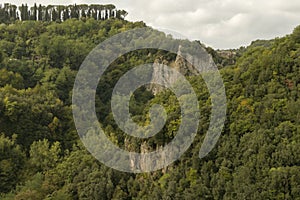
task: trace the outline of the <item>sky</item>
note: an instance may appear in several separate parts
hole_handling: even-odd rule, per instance
[[[89,4],[114,4],[119,9],[124,9],[129,13],[126,19],[130,21],[143,21],[149,26],[159,29],[167,29],[183,35],[192,40],[198,40],[208,46],[218,49],[223,49],[238,48],[241,46],[248,46],[253,41],[259,39],[270,39],[283,36],[290,34],[297,25],[300,25],[300,0],[203,0],[99,0],[67,0],[63,1],[53,0],[41,0],[37,2],[45,5],[52,4],[78,4],[82,3]],[[9,0],[2,2],[2,3],[6,2],[18,5],[26,2],[30,5],[37,1],[31,0]]]

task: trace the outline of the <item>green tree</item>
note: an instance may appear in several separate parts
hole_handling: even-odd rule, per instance
[[[0,136],[0,193],[7,193],[14,189],[16,185],[21,179],[21,172],[24,167],[25,159],[25,155],[20,146],[16,144],[16,141],[17,135],[13,135],[11,139],[7,137],[2,133]]]

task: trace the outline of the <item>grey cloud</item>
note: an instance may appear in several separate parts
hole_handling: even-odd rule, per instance
[[[174,6],[179,5],[183,1],[174,1],[180,3],[167,6],[166,3],[161,4],[159,0],[151,1],[158,7],[162,5],[158,10],[153,9],[153,6],[145,6],[141,0],[131,1],[134,2],[139,1],[140,7],[135,7],[135,13],[128,16],[133,19],[142,16],[143,20],[155,27],[163,27],[174,30],[186,35],[192,39],[197,39],[215,48],[237,48],[242,45],[248,45],[252,40],[261,39],[268,39],[284,35],[290,33],[300,20],[300,15],[295,14],[295,8],[300,7],[300,1],[292,0],[288,2],[281,0],[267,1],[269,0],[251,0],[247,1],[233,0],[212,0],[208,1],[190,0],[184,1],[186,5],[191,5],[185,7],[183,12],[169,12],[175,10]]]

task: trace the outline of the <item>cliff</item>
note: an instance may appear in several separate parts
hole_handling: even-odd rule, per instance
[[[199,60],[200,59],[197,60],[193,59],[191,55],[188,55],[188,60],[192,61],[192,63],[197,63],[201,68],[200,73],[195,67],[182,56],[182,48],[183,47],[179,46],[177,54],[175,61],[168,61],[161,57],[156,59],[153,65],[153,69],[152,80],[153,83],[165,83],[162,85],[170,85],[174,83],[175,83],[178,78],[178,74],[173,72],[169,70],[167,70],[167,66],[168,66],[176,70],[181,74],[185,76],[193,76],[200,75],[201,71],[204,71],[209,69],[213,67],[214,63],[212,57],[204,51],[203,54],[203,59]],[[162,86],[157,84],[152,84],[149,86],[149,90],[155,95],[165,89],[166,88]]]

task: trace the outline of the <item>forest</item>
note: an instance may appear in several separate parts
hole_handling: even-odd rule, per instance
[[[291,34],[271,40],[259,40],[252,42],[250,46],[224,52],[205,47],[212,56],[220,71],[225,85],[227,101],[227,110],[225,126],[216,147],[205,158],[199,159],[199,151],[209,124],[211,108],[211,103],[208,90],[202,77],[186,75],[198,98],[201,116],[198,131],[194,142],[181,158],[165,168],[154,172],[137,174],[121,172],[107,167],[98,161],[89,153],[80,140],[75,127],[72,114],[72,89],[76,75],[81,64],[90,51],[97,45],[113,35],[136,28],[146,27],[145,22],[130,22],[125,20],[126,10],[110,18],[114,6],[35,6],[29,9],[24,5],[19,7],[20,13],[16,13],[17,6],[6,4],[0,11],[0,199],[7,200],[14,199],[18,200],[29,199],[34,200],[105,199],[207,199],[211,200],[228,199],[285,199],[300,200],[300,34],[300,26],[295,28]],[[164,106],[168,113],[167,123],[159,133],[146,141],[125,135],[115,123],[110,108],[110,99],[113,88],[119,78],[134,66],[152,62],[159,58],[169,63],[173,62],[176,56],[167,52],[151,49],[130,52],[122,56],[112,64],[104,74],[97,88],[96,109],[98,118],[108,138],[117,145],[125,149],[138,152],[146,148],[150,151],[171,141],[180,123],[179,105],[175,95],[168,88],[155,95],[144,86],[135,91],[130,103],[130,109],[133,120],[141,124],[147,123],[149,109],[154,103]]]
[[[83,18],[93,18],[97,20],[105,20],[111,18],[124,19],[128,13],[124,10],[118,10],[114,5],[110,4],[106,5],[95,4],[89,5],[85,4],[75,5],[77,4],[71,5],[50,5],[44,6],[40,4],[37,6],[36,2],[31,8],[27,4],[23,4],[19,7],[12,4],[6,3],[3,5],[0,4],[0,23],[12,23],[18,20],[24,21],[28,20],[41,21],[54,21],[59,22],[74,18],[78,19]]]

